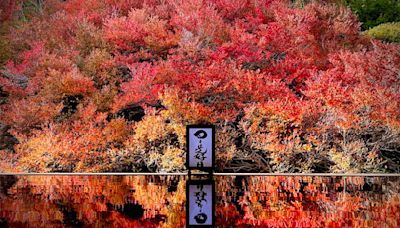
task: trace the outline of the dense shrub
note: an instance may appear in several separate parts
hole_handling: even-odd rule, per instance
[[[400,22],[400,2],[397,0],[343,0],[357,15],[362,23],[362,29],[367,30],[380,24],[390,22]]]
[[[389,42],[400,42],[400,22],[396,22],[398,23],[387,23],[379,25],[370,29],[363,33],[369,36],[373,37],[377,39]]]
[[[356,16],[348,8],[328,3],[303,2],[301,8],[286,0],[252,0],[239,2],[234,0],[180,1],[91,0],[85,1],[72,0],[63,2],[46,0],[40,12],[12,27],[4,36],[11,54],[1,70],[0,83],[2,94],[7,94],[0,107],[0,120],[7,130],[19,143],[11,150],[0,151],[2,155],[1,170],[31,171],[176,171],[184,170],[185,128],[187,124],[204,123],[215,124],[217,128],[217,162],[219,170],[239,171],[296,172],[348,172],[399,171],[400,125],[400,48],[397,44],[381,43],[360,34],[360,24]]]

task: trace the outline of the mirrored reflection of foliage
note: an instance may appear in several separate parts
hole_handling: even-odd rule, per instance
[[[2,177],[0,184],[9,188],[2,190],[0,198],[0,221],[4,221],[9,227],[20,226],[43,227],[48,225],[55,226],[84,226],[107,227],[153,227],[157,226],[178,227],[184,223],[185,180],[177,177],[152,176],[148,177],[94,176],[25,176],[19,178],[11,187],[9,177]]]
[[[19,177],[9,176],[0,176],[0,227],[43,227],[47,226],[64,227],[184,227],[185,221],[185,188],[186,178],[177,176],[23,176]],[[294,227],[400,227],[400,178],[396,177],[262,177],[250,177],[231,176],[227,177],[216,177],[216,227]]]
[[[217,201],[217,222],[220,227],[245,226],[250,225],[258,227],[398,227],[400,223],[400,211],[399,178],[390,178],[348,177],[344,178],[338,177],[259,177],[239,178],[230,177],[216,183],[219,194]]]

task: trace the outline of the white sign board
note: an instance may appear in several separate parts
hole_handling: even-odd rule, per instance
[[[215,130],[214,131],[214,126],[198,125],[188,125],[187,128],[187,168],[189,169],[193,168],[200,169],[212,169],[214,165],[214,151],[215,145],[214,147],[215,138],[214,134]]]

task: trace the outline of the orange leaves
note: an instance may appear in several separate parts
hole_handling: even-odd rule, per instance
[[[53,70],[54,71],[50,71],[44,88],[44,93],[50,96],[54,96],[54,98],[62,98],[68,96],[73,96],[80,95],[85,96],[92,93],[94,90],[94,85],[91,79],[84,76],[76,69],[73,69],[69,72],[61,72]]]
[[[145,12],[142,10],[135,10],[130,12],[129,17],[114,18],[109,20],[105,26],[105,36],[107,40],[115,44],[116,47],[124,50],[128,50],[136,47],[134,46],[139,46],[144,45],[143,37],[146,33],[143,27],[139,24],[141,19],[142,23],[146,18]],[[140,21],[134,21],[138,19]]]
[[[201,105],[195,102],[191,101],[187,94],[182,94],[176,89],[167,89],[161,96],[163,103],[163,105],[167,108],[166,113],[169,118],[182,124],[188,123],[192,123],[211,122],[212,114],[211,110],[208,110]]]
[[[293,134],[297,131],[296,128],[300,127],[303,108],[304,103],[300,102],[296,103],[288,99],[285,101],[273,101],[267,102],[261,105],[250,107],[245,110],[245,115],[243,119],[243,127],[246,133],[253,136],[257,135],[261,136],[264,134],[268,134],[278,136],[283,136]]]
[[[61,111],[62,107],[62,103],[54,103],[50,101],[43,97],[36,96],[31,98],[10,101],[5,107],[3,107],[6,112],[2,118],[6,123],[12,125],[14,129],[19,130],[25,131],[29,131],[31,127],[37,126],[50,121]]]
[[[387,181],[360,177],[353,178],[329,177],[254,177],[242,179],[238,177],[224,177],[217,180],[217,196],[219,203],[217,203],[217,226],[227,227],[238,226],[277,227],[331,227],[354,226],[381,226],[385,224],[397,224],[396,213],[390,212],[399,207],[396,194],[384,197],[379,193],[375,194],[375,190],[368,190],[363,186],[375,186]],[[366,213],[361,215],[357,212],[361,210]],[[368,219],[364,216],[368,214]]]
[[[4,186],[0,199],[0,218],[10,226],[29,226],[42,227],[52,225],[68,225],[66,221],[86,226],[149,227],[185,227],[185,185],[186,179],[172,176],[58,176],[34,176],[2,177],[1,181]],[[281,177],[244,177],[226,176],[216,178],[216,227],[223,227],[346,227],[350,226],[363,227],[398,227],[399,221],[400,198],[397,193],[399,189],[399,180],[394,178],[352,177]]]
[[[114,45],[116,49],[131,52],[140,50],[140,48],[148,48],[154,52],[159,53],[168,49],[177,44],[176,36],[168,30],[168,26],[166,21],[160,19],[156,16],[152,15],[145,9],[132,9],[129,13],[127,17],[118,17],[109,19],[105,24],[104,34],[106,39]]]
[[[183,227],[184,221],[185,180],[174,177],[161,177],[162,185],[157,182],[146,177],[129,176],[125,177],[83,176],[57,176],[38,177],[27,176],[16,179],[12,186],[7,187],[7,194],[2,194],[0,201],[1,212],[0,217],[2,221],[7,221],[7,225],[14,226],[27,226],[44,227],[50,224],[56,226],[66,223],[88,226],[147,227],[163,226],[168,227]],[[168,187],[176,184],[176,190],[170,192]],[[8,183],[8,179],[1,179],[2,183]]]
[[[112,143],[121,143],[125,141],[128,135],[128,127],[126,121],[123,119],[112,119],[106,126],[103,132],[105,136],[107,142]]]
[[[77,120],[68,123],[58,124],[52,124],[48,127],[43,126],[41,130],[37,130],[31,133],[30,137],[20,137],[20,143],[16,148],[17,153],[24,156],[19,162],[20,167],[29,171],[39,172],[66,171],[70,172],[75,171],[100,171],[107,168],[108,159],[109,159],[107,151],[119,146],[125,140],[129,133],[130,127],[123,119],[116,119],[109,122],[105,120],[104,114],[96,114],[94,105],[88,105],[88,107],[79,110],[76,114],[81,117]]]
[[[16,146],[16,152],[24,156],[19,161],[19,166],[27,171],[38,172],[48,172],[56,170],[63,171],[61,170],[68,171],[72,170],[72,164],[75,162],[72,158],[73,155],[70,147],[72,143],[71,138],[67,136],[61,136],[60,131],[57,127],[51,126],[41,131],[35,131],[30,137],[20,138],[20,144]]]

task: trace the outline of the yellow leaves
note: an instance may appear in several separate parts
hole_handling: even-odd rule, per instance
[[[344,153],[336,151],[336,149],[331,149],[329,152],[329,156],[330,154],[331,158],[335,164],[331,169],[333,173],[357,173],[357,168],[356,170],[354,166],[352,166],[352,160],[351,156],[347,155]]]
[[[378,147],[370,148],[363,141],[359,140],[349,140],[347,136],[341,143],[341,145],[336,148],[331,149],[328,154],[332,160],[335,164],[331,168],[332,172],[349,173],[361,173],[367,170],[372,173],[381,172],[385,161],[380,157],[377,148]]]
[[[162,184],[156,184],[151,181],[152,176],[149,177],[132,176],[128,177],[124,177],[123,182],[135,192],[132,195],[132,200],[136,203],[142,205],[145,210],[144,217],[145,219],[149,219],[153,218],[157,215],[165,215],[166,219],[165,223],[159,224],[163,227],[180,227],[182,223],[182,218],[184,218],[184,203],[186,198],[185,185],[185,179],[172,176],[159,176],[156,178],[160,180]],[[170,187],[177,184],[176,191],[169,192],[167,187]]]
[[[250,135],[251,134],[262,132],[264,133],[268,132],[276,134],[284,134],[288,132],[290,126],[295,126],[296,122],[286,113],[281,111],[276,108],[271,108],[272,104],[268,104],[264,105],[253,106],[245,109],[246,114],[245,118],[248,122],[244,127]],[[278,103],[274,105],[279,105]]]
[[[182,150],[183,146],[179,141],[184,140],[185,130],[185,126],[169,122],[163,114],[159,114],[149,111],[142,121],[136,123],[134,127],[134,134],[127,139],[124,144],[126,148],[134,153],[144,155],[145,157],[145,164],[150,167],[155,167],[159,171],[164,171],[168,172],[172,171],[176,171],[184,169],[184,151]],[[178,132],[181,128],[182,132]],[[179,134],[183,136],[178,136]]]
[[[167,193],[166,189],[154,184],[155,183],[150,183],[147,185],[140,185],[136,186],[135,191],[136,189],[134,196],[135,199],[139,204],[144,205],[145,210],[146,209],[155,210],[161,210],[164,205],[164,203],[166,200]]]
[[[146,151],[147,162],[146,165],[151,166],[157,166],[157,170],[161,172],[174,172],[183,170],[185,167],[184,168],[185,161],[185,157],[184,150],[181,149],[176,147],[167,145],[163,145],[162,148],[155,149],[155,148],[149,151]]]
[[[165,124],[165,119],[160,115],[146,115],[143,120],[138,123],[135,127],[135,134],[133,137],[134,142],[138,144],[141,148],[144,148],[147,143],[149,143],[153,142],[158,139],[162,139],[167,137],[171,132],[171,130],[168,125]]]
[[[125,141],[131,128],[122,118],[114,119],[108,122],[104,113],[97,114],[93,113],[93,105],[90,105],[78,113],[80,115],[88,115],[85,117],[68,124],[54,124],[41,130],[36,132],[28,138],[22,140],[16,148],[17,153],[23,155],[18,164],[26,171],[48,172],[55,171],[89,171],[94,172],[102,170],[107,170],[109,164],[108,161],[110,153],[106,153],[106,149],[118,146]]]
[[[183,147],[186,145],[186,126],[183,124],[182,124],[171,122],[171,127],[175,133],[178,137],[179,144]]]
[[[53,155],[61,151],[54,151],[58,149],[54,147],[57,139],[50,130],[44,134],[40,134],[34,137],[31,137],[28,141],[22,142],[16,146],[16,151],[20,153],[25,155],[19,161],[19,165],[24,169],[28,171],[35,172],[48,172],[52,170],[47,165],[54,159]]]
[[[303,146],[303,150],[307,152],[310,152],[312,148],[312,145],[310,144],[304,144]]]
[[[164,150],[164,154],[161,157],[161,162],[160,167],[161,165],[161,171],[167,172],[171,172],[184,169],[184,166],[186,158],[184,155],[184,151],[178,148],[174,147],[168,147]]]
[[[217,161],[220,166],[237,165],[232,159],[260,162],[254,169],[269,169],[270,164],[279,166],[279,170],[305,171],[317,167],[326,171],[330,165],[328,151],[337,146],[338,153],[332,157],[341,164],[340,170],[350,168],[349,159],[364,162],[360,170],[373,168],[383,156],[365,150],[366,146],[342,149],[340,144],[360,140],[380,147],[390,144],[390,149],[399,147],[397,137],[385,129],[399,128],[398,59],[398,47],[387,44],[369,44],[362,40],[350,12],[322,4],[312,3],[298,10],[282,1],[277,4],[254,4],[249,1],[221,0],[209,2],[173,0],[169,1],[107,0],[69,1],[52,6],[56,0],[50,0],[41,15],[20,23],[20,27],[6,33],[7,43],[15,52],[1,83],[4,91],[1,120],[32,140],[20,146],[32,150],[31,161],[44,170],[54,157],[65,156],[51,154],[65,148],[64,154],[74,154],[81,161],[79,169],[94,170],[113,167],[109,162],[134,169],[150,164],[149,169],[180,169],[182,162],[180,155],[185,145],[185,128],[187,124],[203,123],[216,124],[218,128],[227,123],[233,126],[233,131],[218,130],[221,135],[217,144]],[[48,142],[50,135],[46,126],[53,123],[66,128],[56,133],[55,140]],[[158,107],[141,121],[143,113],[140,106],[148,105]],[[130,135],[131,127],[127,122],[135,120],[134,134]],[[342,140],[341,131],[348,131],[350,138]],[[57,160],[55,169],[68,163]],[[35,128],[42,128],[40,135],[31,133]],[[109,120],[122,115],[128,120],[119,119]]]
[[[101,169],[102,167],[97,164],[102,154],[97,151],[104,149],[107,143],[103,137],[101,129],[97,129],[89,126],[84,127],[80,127],[78,123],[74,123],[75,127],[73,132],[69,127],[62,125],[55,125],[49,128],[45,128],[41,131],[37,132],[26,141],[22,142],[17,148],[17,152],[25,155],[19,160],[19,161],[22,168],[28,171],[46,172],[55,171],[96,171]]]

